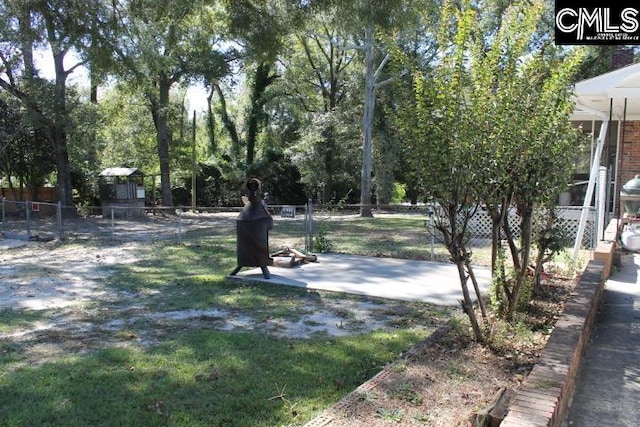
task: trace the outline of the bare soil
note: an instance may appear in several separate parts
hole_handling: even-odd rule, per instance
[[[133,263],[151,255],[150,245],[132,243],[88,249],[83,245],[54,245],[46,243],[0,239],[0,310],[13,309],[44,310],[48,313],[8,333],[0,333],[0,342],[19,342],[27,347],[29,356],[25,363],[37,366],[63,354],[88,352],[106,346],[152,345],[160,338],[153,333],[128,335],[128,325],[139,319],[181,319],[193,321],[218,321],[220,329],[254,329],[281,336],[304,338],[318,332],[334,335],[362,332],[366,330],[393,327],[393,307],[353,300],[336,299],[328,306],[331,299],[323,299],[323,307],[310,307],[310,317],[294,321],[258,322],[250,316],[219,310],[187,310],[168,312],[149,312],[133,300],[128,307],[119,306],[119,313],[100,313],[109,301],[120,300],[128,296],[109,293],[103,286],[114,265],[125,262]],[[519,385],[536,362],[551,330],[575,282],[552,277],[544,288],[539,291],[523,319],[534,331],[525,340],[515,339],[518,335],[500,322],[491,324],[493,348],[473,343],[465,326],[449,328],[385,370],[385,374],[361,388],[328,412],[329,426],[470,426],[470,415],[491,403],[500,387],[514,388]],[[349,325],[343,323],[345,310],[352,312]],[[100,316],[112,320],[95,323]],[[435,319],[431,327],[439,325]]]
[[[404,358],[391,365],[376,378],[361,387],[325,413],[324,417],[331,421],[321,425],[335,427],[352,427],[365,425],[369,427],[390,426],[475,427],[474,414],[488,407],[497,397],[501,389],[517,389],[538,360],[550,333],[566,302],[575,284],[575,280],[551,277],[544,287],[535,292],[533,301],[520,319],[533,331],[530,335],[515,331],[503,322],[494,322],[490,328],[491,344],[482,346],[471,339],[471,331],[459,327],[445,328],[433,335]]]
[[[149,346],[160,342],[165,334],[171,333],[170,328],[149,328],[141,332],[136,325],[147,324],[163,325],[180,323],[195,327],[201,324],[221,330],[255,330],[279,338],[306,339],[318,334],[329,336],[344,336],[376,330],[391,330],[406,321],[403,316],[410,315],[401,303],[389,300],[358,298],[322,298],[319,291],[304,300],[304,306],[299,309],[300,316],[262,318],[245,310],[229,310],[224,307],[213,307],[202,309],[162,310],[147,304],[146,298],[153,295],[132,294],[106,286],[115,265],[132,264],[153,256],[152,246],[141,242],[129,242],[112,245],[62,244],[0,238],[0,310],[25,310],[33,315],[35,319],[12,328],[10,332],[0,334],[0,342],[18,342],[28,349],[25,363],[40,364],[70,352],[85,352],[112,346]],[[432,329],[445,320],[434,316],[424,328]]]

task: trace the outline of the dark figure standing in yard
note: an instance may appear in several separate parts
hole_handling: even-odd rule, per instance
[[[239,272],[242,267],[261,267],[263,275],[267,280],[271,277],[267,266],[274,264],[269,254],[268,239],[268,232],[273,228],[273,219],[267,209],[266,203],[260,197],[261,184],[258,179],[252,178],[246,183],[247,193],[247,200],[244,207],[236,220],[237,242],[237,266],[230,275],[234,275]]]

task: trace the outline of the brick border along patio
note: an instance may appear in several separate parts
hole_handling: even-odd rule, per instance
[[[561,425],[572,394],[578,369],[594,325],[604,292],[605,271],[605,261],[590,260],[552,332],[539,360],[527,377],[510,404],[508,413],[500,427],[557,427]]]

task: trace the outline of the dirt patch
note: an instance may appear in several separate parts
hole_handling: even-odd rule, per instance
[[[504,357],[498,356],[486,348],[455,335],[453,331],[448,331],[445,335],[421,348],[409,358],[390,366],[380,375],[360,388],[330,411],[326,416],[331,418],[330,422],[323,425],[332,427],[381,426],[412,426],[416,425],[440,427],[471,426],[469,418],[473,412],[480,409],[493,400],[497,391],[502,387],[516,387],[531,367],[524,365],[518,365]]]
[[[575,280],[551,279],[548,284],[534,293],[534,299],[522,317],[532,332],[526,339],[516,339],[516,335],[496,322],[493,326],[493,346],[482,346],[470,339],[470,332],[453,327],[443,327],[402,359],[392,364],[309,424],[309,426],[338,427],[353,427],[365,425],[370,427],[397,426],[472,427],[471,417],[492,403],[501,389],[518,389],[538,359],[556,320],[560,314],[575,284]]]
[[[0,341],[18,343],[28,357],[25,363],[40,364],[63,354],[82,353],[106,347],[121,346],[150,346],[161,342],[165,335],[188,324],[189,328],[204,327],[226,331],[255,330],[278,338],[293,339],[306,339],[317,335],[342,336],[377,330],[393,329],[399,322],[406,321],[406,309],[392,301],[378,300],[374,303],[365,299],[324,298],[318,293],[309,296],[298,310],[299,316],[262,318],[248,312],[217,307],[203,309],[159,310],[148,308],[143,295],[108,288],[106,284],[116,265],[133,264],[153,256],[149,245],[141,242],[132,242],[110,246],[49,243],[2,239],[0,243],[0,310],[25,310],[40,314],[32,321],[22,323],[7,333],[0,333]],[[435,319],[425,327],[433,328],[440,320]]]
[[[144,247],[138,244],[129,244],[112,247],[94,248],[78,245],[61,246],[29,241],[2,239],[0,243],[0,275],[2,279],[0,286],[1,297],[0,302],[0,309],[22,309],[39,310],[64,308],[106,297],[103,281],[110,275],[110,266],[137,262],[145,253]]]

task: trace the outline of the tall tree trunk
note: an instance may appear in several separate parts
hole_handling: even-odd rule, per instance
[[[470,320],[475,339],[478,343],[484,343],[484,337],[477,318],[473,308],[473,303],[471,299],[468,287],[468,279],[463,260],[458,259],[456,262],[457,270],[458,268],[459,277],[463,294],[463,308]]]
[[[98,78],[95,71],[94,72],[94,67],[91,63],[89,67],[90,69],[90,102],[93,106],[98,104]]]
[[[553,205],[549,207],[548,206],[544,216],[539,220],[544,222],[544,228],[538,232],[544,234],[550,233],[553,237],[550,239],[540,236],[536,240],[537,253],[535,261],[534,279],[536,288],[541,287],[541,275],[544,269],[543,267],[546,262],[550,261],[555,251],[551,249],[552,242],[558,237],[554,235],[553,227],[556,217],[556,206]]]
[[[59,200],[63,206],[73,206],[73,195],[67,141],[66,118],[67,120],[66,99],[66,80],[67,74],[64,69],[63,63],[64,57],[64,53],[58,52],[54,52],[53,56],[56,76],[55,81],[54,98],[55,108],[55,119],[53,132],[53,144],[55,148],[55,155],[57,171],[57,179]]]
[[[526,208],[524,212],[521,212],[521,232],[522,248],[518,258],[519,265],[514,267],[516,275],[511,297],[509,303],[508,314],[511,315],[517,311],[518,307],[518,303],[524,282],[527,277],[531,242],[532,218],[532,209]]]
[[[361,180],[360,217],[372,217],[371,200],[372,149],[372,138],[373,116],[375,105],[375,80],[373,38],[373,24],[369,23],[365,30],[365,61],[366,65],[365,76],[365,97],[363,119],[363,144]]]
[[[26,9],[20,19],[19,24],[20,31],[22,35],[22,54],[26,77],[30,78],[35,76],[35,71],[33,55],[33,41],[31,35],[32,34],[30,10]]]
[[[250,99],[251,103],[248,120],[246,143],[246,163],[248,166],[253,164],[255,155],[255,150],[261,106],[260,98],[264,89],[262,85],[264,78],[264,71],[263,64],[259,64],[256,68],[254,75],[253,88]]]
[[[492,221],[491,238],[491,271],[494,275],[497,266],[497,262],[501,241],[500,236],[500,232],[502,221],[502,209],[493,206],[487,208],[490,217]]]
[[[514,270],[518,271],[521,267],[519,249],[516,243],[516,237],[509,223],[508,218],[508,213],[503,216],[502,227],[509,250]]]
[[[256,143],[260,128],[261,123],[264,119],[265,115],[264,110],[265,100],[263,96],[266,90],[278,76],[270,73],[271,69],[271,65],[267,63],[261,63],[255,68],[251,98],[251,102],[246,119],[247,127],[246,137],[244,141],[246,144],[246,155],[245,160],[248,167],[252,165],[255,159]],[[217,82],[211,82],[213,90],[218,94],[220,101],[221,118],[224,126],[232,140],[232,144],[234,157],[238,157],[243,142],[240,137],[235,123],[228,114],[224,95],[220,86]]]
[[[260,63],[256,68],[254,75],[253,89],[251,96],[251,104],[248,121],[246,144],[246,165],[252,165],[254,161],[255,155],[257,137],[259,133],[261,122],[264,122],[265,115],[264,108],[265,103],[264,94],[266,90],[277,77],[274,75],[270,75],[271,67],[269,63]]]
[[[335,144],[334,141],[335,139],[333,129],[331,128],[325,140],[324,151],[325,149],[324,162],[324,183],[322,197],[322,202],[327,203],[332,200],[333,194],[333,161],[334,163],[333,152]]]
[[[397,155],[396,148],[397,142],[393,140],[388,121],[383,109],[378,108],[375,112],[376,149],[374,151],[374,161],[373,166],[376,172],[375,174],[374,193],[376,196],[376,205],[385,205],[391,203],[394,195],[394,186],[395,176],[394,172],[397,162]]]
[[[484,303],[482,299],[482,294],[470,260],[469,258],[466,258],[465,263],[465,267],[468,274],[469,280],[470,278],[474,289],[477,300],[483,319],[487,320],[487,314],[486,309]]]
[[[226,102],[224,95],[220,86],[217,82],[212,82],[212,86],[215,91],[218,95],[220,103],[220,109],[221,119],[224,127],[227,131],[231,139],[232,145],[232,152],[234,159],[238,159],[239,155],[240,148],[241,142],[234,122],[229,116],[227,111]]]
[[[213,88],[207,98],[207,132],[212,153],[216,154],[217,148],[215,131],[216,125],[215,121],[215,117],[212,106],[212,102],[214,91]]]
[[[158,96],[157,100],[153,95],[150,96],[151,110],[157,135],[157,148],[160,166],[161,188],[162,205],[166,206],[173,206],[173,199],[171,190],[170,171],[170,158],[169,149],[172,137],[167,122],[167,112],[169,101],[170,82],[165,77],[158,80]]]
[[[470,321],[476,342],[484,343],[484,336],[474,309],[468,286],[468,281],[471,276],[477,294],[479,290],[469,262],[471,255],[466,246],[464,240],[466,236],[465,230],[468,219],[468,211],[464,214],[465,218],[462,225],[458,220],[459,205],[456,203],[451,203],[444,209],[445,217],[436,214],[436,229],[442,233],[444,243],[451,257],[451,261],[455,263],[458,271],[463,297],[461,303],[462,307]],[[486,316],[484,309],[482,307],[482,316]],[[479,302],[481,303],[480,297],[478,296]]]
[[[491,272],[494,283],[496,283],[495,290],[495,299],[499,301],[503,292],[508,299],[510,295],[510,290],[506,285],[506,275],[505,266],[502,259],[498,266],[498,256],[503,257],[502,244],[500,237],[500,231],[504,222],[507,218],[510,201],[510,198],[505,198],[498,204],[487,206],[488,213],[492,220],[491,239]]]

